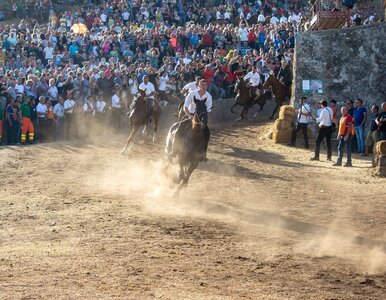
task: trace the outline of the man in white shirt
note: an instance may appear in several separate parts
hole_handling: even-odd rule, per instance
[[[61,140],[63,136],[64,128],[64,111],[65,113],[64,106],[64,99],[61,97],[58,98],[58,103],[54,106],[53,111],[55,119],[56,124],[55,129],[55,136],[56,140]]]
[[[121,124],[121,112],[122,114],[121,105],[121,100],[119,95],[120,93],[120,86],[117,84],[116,83],[114,90],[114,95],[112,96],[111,105],[112,108],[111,113],[111,122],[113,126],[116,131],[119,131]]]
[[[263,23],[265,22],[265,15],[264,17],[263,12],[260,12],[259,16],[258,14],[258,22]]]
[[[327,150],[327,161],[331,161],[332,154],[331,141],[332,129],[333,111],[328,105],[326,100],[321,101],[322,109],[319,117],[314,118],[319,125],[320,129],[317,137],[315,143],[315,153],[311,160],[319,160],[320,149],[320,145],[322,141],[326,138]]]
[[[65,100],[63,106],[65,119],[64,124],[65,139],[70,139],[73,135],[74,137],[74,132],[76,129],[75,119],[74,108],[76,104],[76,103],[73,99],[72,101],[73,92],[69,92],[71,93],[68,93],[68,99]]]
[[[122,14],[123,23],[126,25],[126,24],[129,20],[130,16],[130,14],[126,9]]]
[[[240,39],[241,43],[246,42],[248,42],[248,30],[246,28],[245,23],[244,25],[242,22],[241,27],[238,32],[239,34]]]
[[[143,82],[139,85],[138,89],[144,91],[145,91],[147,104],[147,113],[148,121],[150,124],[153,120],[154,106],[154,99],[155,89],[154,85],[150,82],[149,83],[149,79],[147,75],[144,75],[143,78]]]
[[[300,100],[300,102],[301,106],[299,110],[297,110],[298,114],[298,121],[297,125],[293,128],[291,136],[291,142],[287,145],[290,146],[295,146],[296,142],[296,136],[298,131],[300,130],[302,131],[305,143],[304,147],[307,149],[309,148],[308,137],[308,126],[309,120],[312,115],[311,114],[311,109],[308,103],[306,103],[307,98],[306,96],[302,96]]]
[[[52,60],[54,51],[54,49],[51,44],[53,44],[49,41],[47,45],[43,50],[45,57],[46,64],[48,60]]]
[[[279,20],[278,19],[274,14],[270,19],[270,24],[275,25],[277,24]]]
[[[256,66],[253,66],[251,71],[246,75],[245,74],[244,80],[249,80],[249,84],[251,87],[251,97],[255,97],[257,93],[257,89],[260,83],[260,75],[258,74]]]
[[[46,140],[47,136],[48,123],[47,119],[47,115],[48,109],[46,105],[46,99],[43,95],[39,97],[39,102],[36,108],[36,110],[38,117],[38,133],[39,141],[41,142]]]
[[[208,91],[207,93],[208,84],[205,79],[201,79],[199,83],[199,88],[196,90],[189,93],[185,100],[184,107],[184,111],[186,115],[187,115],[189,119],[193,118],[196,111],[196,101],[204,102],[206,106],[208,114],[212,109],[212,97]],[[207,161],[206,154],[210,136],[210,132],[208,126],[203,129],[204,137],[204,143],[202,151],[202,156],[200,160]],[[176,136],[176,138],[180,138],[182,130],[177,129]],[[187,120],[180,122],[181,123],[188,122]],[[182,127],[180,125],[179,129]]]
[[[231,17],[229,12],[227,11],[225,11],[224,15],[224,19],[228,21],[230,21],[230,19]]]

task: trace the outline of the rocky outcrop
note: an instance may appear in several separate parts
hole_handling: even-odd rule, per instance
[[[386,41],[386,22],[376,24],[345,29],[308,32],[299,33],[296,40],[296,51],[294,65],[294,91],[292,100],[299,99],[303,93],[302,86],[303,80],[323,80],[323,91],[321,95],[317,94],[309,95],[309,101],[315,110],[317,100],[324,99],[328,100],[336,99],[340,105],[348,100],[363,99],[366,107],[370,109],[372,104],[382,102],[386,93],[386,61],[385,57]]]

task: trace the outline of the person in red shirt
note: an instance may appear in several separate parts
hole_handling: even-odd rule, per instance
[[[255,31],[252,27],[249,31],[248,36],[247,34],[248,39],[248,43],[249,47],[253,48],[251,49],[256,49],[256,43],[257,37],[255,33]]]
[[[348,114],[348,109],[344,105],[341,109],[342,116],[340,120],[339,129],[337,140],[339,141],[338,148],[338,157],[337,162],[332,166],[342,166],[343,152],[345,145],[347,150],[347,161],[344,167],[352,167],[351,154],[351,143],[354,132],[353,117]]]
[[[213,79],[215,72],[211,67],[211,66],[209,63],[207,66],[206,64],[203,74],[203,76],[206,81],[208,85],[208,91],[212,96],[216,100],[219,93],[219,92],[216,85],[214,84]]]

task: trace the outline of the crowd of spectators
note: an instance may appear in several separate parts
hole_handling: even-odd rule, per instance
[[[48,22],[40,24],[36,19],[26,18],[18,24],[7,25],[0,29],[0,43],[3,49],[0,59],[0,101],[4,126],[2,144],[25,143],[29,132],[34,128],[33,140],[53,140],[71,136],[74,125],[72,114],[89,114],[92,118],[104,114],[106,121],[103,126],[112,126],[109,117],[112,108],[120,109],[123,113],[129,106],[145,74],[160,95],[162,106],[181,100],[180,90],[198,76],[205,78],[209,84],[209,91],[215,99],[232,96],[237,72],[248,72],[256,65],[262,80],[272,71],[278,73],[283,59],[291,64],[295,40],[305,3],[297,1],[250,1],[246,3],[239,1],[130,1],[115,0],[101,3],[88,3],[78,9],[60,10],[49,1],[33,2],[41,4],[49,14]],[[86,33],[76,33],[70,28],[77,23],[87,24]],[[23,118],[31,118],[31,126],[24,125]],[[26,112],[25,104],[28,97],[28,106],[32,108],[30,114]],[[113,95],[120,100],[112,102]]]

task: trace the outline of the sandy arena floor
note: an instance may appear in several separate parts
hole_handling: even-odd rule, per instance
[[[161,175],[164,134],[159,144],[139,142],[126,158],[118,155],[126,136],[107,137],[94,142],[82,143],[76,141],[0,149],[1,184],[0,201],[0,299],[297,299],[386,299],[386,180],[372,176],[371,161],[354,156],[354,168],[333,168],[322,153],[320,162],[310,162],[311,151],[273,144],[266,136],[271,124],[252,120],[242,123],[213,126],[209,154],[210,162],[202,164],[193,174],[189,186],[179,199],[171,198],[172,190],[169,181]]]

